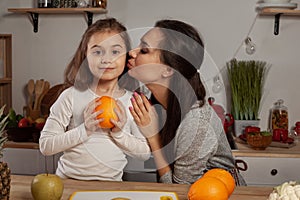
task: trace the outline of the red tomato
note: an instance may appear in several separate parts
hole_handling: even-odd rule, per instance
[[[247,126],[245,129],[245,134],[247,135],[249,133],[259,133],[260,132],[260,128],[259,127],[251,126]]]

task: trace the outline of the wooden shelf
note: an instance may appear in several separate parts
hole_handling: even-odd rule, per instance
[[[264,8],[259,11],[259,13],[260,15],[273,16],[275,17],[274,26],[274,34],[277,35],[279,34],[279,25],[280,17],[281,15],[288,16],[299,16],[300,18],[300,10],[289,9],[275,8]]]
[[[0,84],[2,84],[11,83],[12,79],[13,78],[0,78]]]
[[[38,32],[38,22],[39,14],[86,14],[87,16],[87,22],[88,26],[92,24],[93,20],[93,14],[106,14],[107,12],[107,10],[102,8],[8,8],[8,12],[23,14],[30,14],[33,24],[34,28],[34,32]]]
[[[260,15],[269,15],[274,16],[278,14],[281,14],[287,16],[300,16],[300,10],[286,9],[270,8],[265,8],[260,11]]]
[[[50,14],[66,14],[83,13],[88,12],[96,14],[104,14],[108,11],[102,8],[8,8],[9,13],[10,12],[17,13],[31,13]]]
[[[8,113],[9,110],[12,106],[12,35],[10,34],[1,34],[0,32],[0,61],[2,62],[3,68],[1,68],[1,75],[2,75],[0,79],[0,107],[1,107],[6,104],[5,113]]]

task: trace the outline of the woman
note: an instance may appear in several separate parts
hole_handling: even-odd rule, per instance
[[[232,155],[221,121],[211,107],[206,103],[205,98],[206,92],[200,78],[199,70],[202,63],[204,54],[203,43],[197,31],[191,26],[183,22],[175,20],[161,20],[156,23],[154,28],[147,32],[142,38],[138,48],[130,51],[130,56],[133,58],[128,61],[129,75],[137,79],[146,85],[152,94],[151,104],[144,95],[135,93],[131,99],[132,105],[130,108],[131,113],[143,134],[147,139],[154,157],[160,178],[160,182],[169,183],[186,183],[191,184],[201,177],[206,171],[215,168],[222,168],[227,170],[232,173],[238,184],[245,184],[242,178],[235,169],[235,161]],[[152,106],[156,102],[162,107],[159,111],[155,111]],[[157,124],[156,114],[159,114],[160,120],[165,121],[165,124]]]

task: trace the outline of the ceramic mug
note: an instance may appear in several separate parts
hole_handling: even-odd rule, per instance
[[[280,141],[285,142],[288,138],[288,130],[279,128],[280,129],[274,129],[273,132],[273,138],[272,136],[273,141]]]

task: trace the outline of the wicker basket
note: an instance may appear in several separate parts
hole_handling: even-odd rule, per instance
[[[271,144],[272,140],[272,135],[265,136],[260,134],[248,134],[247,137],[247,142],[251,147],[252,148],[256,150],[264,150]]]

